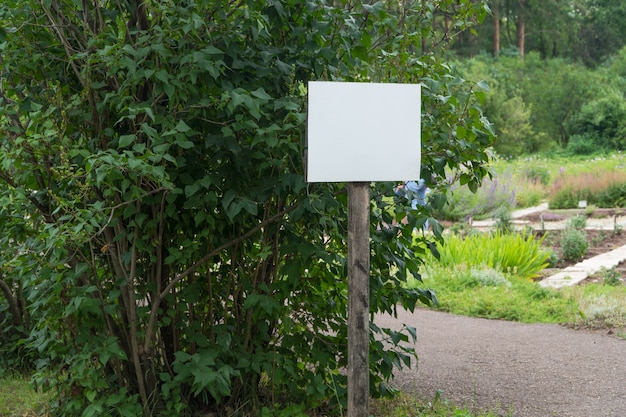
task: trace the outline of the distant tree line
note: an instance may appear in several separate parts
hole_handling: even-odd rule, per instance
[[[624,94],[626,83],[626,39],[619,34],[626,32],[626,3],[606,0],[491,0],[489,4],[492,16],[473,29],[461,31],[449,49],[457,58],[457,67],[462,77],[476,82],[482,80],[491,90],[485,94],[484,110],[497,135],[495,150],[502,156],[514,156],[545,151],[584,155],[599,152],[622,150],[626,147],[626,105]]]
[[[566,58],[579,60],[590,66],[595,66],[601,63],[604,59],[620,50],[626,42],[623,34],[626,30],[626,3],[620,1],[604,0],[489,0],[489,6],[492,12],[491,19],[487,19],[480,25],[470,30],[465,30],[453,45],[453,49],[463,56],[469,57],[486,52],[494,56],[505,55],[516,55],[522,58],[530,52],[537,52],[542,59],[555,58]]]

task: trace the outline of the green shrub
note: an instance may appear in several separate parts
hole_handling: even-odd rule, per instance
[[[571,228],[567,228],[562,232],[561,239],[562,256],[564,260],[573,261],[577,261],[583,258],[588,248],[587,235],[585,231]]]
[[[557,266],[560,259],[558,253],[555,251],[551,249],[549,250],[548,263],[548,267],[553,268]]]
[[[575,138],[583,138],[586,142],[579,144],[583,147],[588,147],[591,151],[598,150],[621,150],[626,143],[626,105],[623,99],[623,95],[621,91],[609,90],[602,97],[585,103],[571,121],[570,131],[576,134]]]
[[[538,183],[545,186],[549,184],[550,179],[550,175],[549,171],[545,168],[540,166],[530,166],[525,169],[523,175],[529,180],[534,183]]]
[[[578,207],[578,202],[582,200],[590,200],[591,191],[588,189],[578,189],[571,187],[564,187],[555,192],[549,200],[549,205],[550,209],[570,209]]]
[[[612,286],[617,286],[621,285],[621,273],[614,268],[610,268],[602,267],[599,273],[602,278],[602,284]]]
[[[626,207],[626,183],[618,183],[610,185],[604,190],[597,194],[595,198],[595,204],[599,207]]]
[[[494,214],[495,222],[495,226],[496,230],[500,233],[510,233],[513,231],[512,218],[510,208],[506,205],[502,205],[504,206],[499,207]]]
[[[586,134],[581,135],[573,135],[570,139],[567,145],[567,150],[569,154],[576,155],[590,155],[598,151],[598,149],[594,142],[593,138]]]
[[[568,226],[569,228],[578,229],[583,229],[585,228],[587,223],[587,218],[582,215],[578,215],[573,217],[568,220]]]

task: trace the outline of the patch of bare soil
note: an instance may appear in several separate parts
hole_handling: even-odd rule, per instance
[[[580,215],[581,211],[580,209],[570,209],[566,210],[547,210],[533,213],[521,218],[524,220],[528,220],[534,222],[538,222],[542,220],[547,221],[553,221],[566,220],[575,216]],[[590,213],[586,213],[586,217],[593,219],[611,219],[617,216],[621,216],[626,215],[626,209],[622,208],[597,208]]]
[[[583,259],[564,259],[561,241],[563,230],[537,231],[535,235],[539,238],[544,237],[543,246],[551,249],[556,255],[558,261],[545,271],[544,275],[548,275],[559,270],[576,264],[581,261],[613,250],[626,245],[626,230],[611,227],[617,217],[626,215],[626,210],[621,208],[613,208],[609,209],[596,209],[591,213],[586,214],[589,220],[604,220],[605,226],[602,230],[585,229],[588,247]],[[522,219],[532,222],[554,222],[565,221],[580,214],[581,210],[547,210],[526,216]],[[622,281],[626,283],[626,263],[620,263],[615,269],[620,275]],[[598,276],[593,276],[584,282],[594,282],[603,279]]]

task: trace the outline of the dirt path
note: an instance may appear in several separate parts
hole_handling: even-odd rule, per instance
[[[487,409],[505,416],[510,411],[514,417],[626,417],[626,341],[614,337],[571,330],[558,325],[528,324],[472,318],[419,309],[415,314],[400,312],[397,320],[387,316],[376,316],[376,324],[397,328],[399,323],[406,323],[417,328],[418,341],[415,346],[419,356],[419,370],[404,370],[396,376],[394,385],[409,393],[418,393],[421,398],[433,399],[437,390],[442,390],[442,396],[456,404],[483,410]]]

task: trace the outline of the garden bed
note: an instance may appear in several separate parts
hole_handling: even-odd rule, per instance
[[[557,272],[561,269],[574,265],[582,260],[594,257],[626,245],[626,232],[621,225],[624,221],[625,209],[596,209],[592,212],[587,214],[587,225],[596,228],[584,229],[588,246],[583,258],[575,260],[565,259],[561,245],[561,236],[563,231],[547,226],[545,231],[539,230],[535,232],[538,238],[544,237],[543,246],[552,250],[557,255],[558,260],[551,268],[547,268],[541,276],[545,277]],[[534,223],[543,221],[544,223],[558,222],[564,224],[571,218],[581,214],[581,210],[549,210],[525,216],[522,220]],[[615,268],[622,282],[626,282],[626,263],[622,262]],[[600,274],[595,274],[586,279],[583,283],[600,282],[605,278]]]

